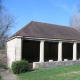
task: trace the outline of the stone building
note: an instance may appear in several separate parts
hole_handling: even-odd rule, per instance
[[[31,21],[30,23],[25,26],[20,30],[13,35],[9,38],[8,38],[6,43],[7,49],[7,61],[8,67],[11,67],[12,62],[15,61],[23,59],[30,61],[28,62],[33,64],[33,68],[37,68],[52,67],[64,65],[66,65],[79,64],[80,62],[79,60],[80,56],[80,32],[73,28],[65,26],[63,26],[52,24],[39,22]]]

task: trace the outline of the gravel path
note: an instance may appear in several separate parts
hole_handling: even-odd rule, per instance
[[[0,69],[0,75],[1,75],[3,80],[19,80],[17,76],[11,72],[7,70]]]

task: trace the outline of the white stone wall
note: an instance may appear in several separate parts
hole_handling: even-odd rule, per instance
[[[22,47],[22,42],[21,38],[16,38],[16,51],[15,49],[16,55],[15,53],[16,57],[16,61],[21,60]]]
[[[7,59],[8,67],[12,68],[11,67],[13,61],[21,60],[21,38],[16,38],[14,39],[13,39],[7,42],[7,46],[6,44],[7,50]]]
[[[11,39],[13,40],[8,41],[6,46],[7,48],[7,59],[8,67],[11,67],[11,64],[14,60],[15,62],[15,48],[16,44],[15,46],[16,42],[16,39]]]

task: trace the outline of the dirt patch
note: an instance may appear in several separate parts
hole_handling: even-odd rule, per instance
[[[6,70],[2,68],[0,68],[0,75],[1,75],[3,80],[19,80],[17,76],[8,70]],[[0,64],[7,64],[7,58],[6,51],[4,50],[0,50]]]
[[[3,80],[19,80],[17,76],[8,70],[2,69],[0,69],[0,75],[1,75]]]

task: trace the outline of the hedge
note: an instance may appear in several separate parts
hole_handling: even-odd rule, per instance
[[[24,60],[20,60],[20,61],[13,62],[12,65],[12,70],[14,74],[17,74],[26,72],[28,69],[28,61]]]

